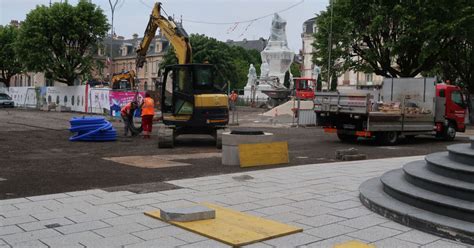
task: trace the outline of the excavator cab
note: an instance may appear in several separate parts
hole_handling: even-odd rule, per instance
[[[178,64],[165,67],[161,89],[161,102],[164,125],[170,125],[179,126],[183,125],[196,127],[226,125],[228,118],[227,98],[223,98],[225,85],[220,84],[221,80],[216,79],[216,70],[214,66],[209,64]]]

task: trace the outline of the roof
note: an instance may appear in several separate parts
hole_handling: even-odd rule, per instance
[[[314,33],[314,29],[313,26],[315,25],[316,21],[316,17],[313,17],[313,18],[306,20],[303,24],[303,33],[309,34],[313,34]]]
[[[135,57],[136,55],[135,49],[139,44],[143,37],[138,38],[126,39],[111,39],[109,35],[103,42],[104,47],[106,56],[110,56],[110,48],[112,44],[113,57],[116,58]],[[167,50],[169,46],[169,41],[164,37],[160,35],[156,35],[152,40],[150,44],[149,49],[146,56],[160,54]],[[163,45],[162,52],[156,52],[155,45],[157,40],[161,40]],[[122,56],[121,48],[127,45],[127,54]]]
[[[260,52],[264,50],[267,44],[267,40],[263,38],[259,38],[258,40],[249,40],[245,39],[241,41],[237,41],[229,40],[226,41],[226,44],[233,46],[238,46],[248,50],[254,49]]]

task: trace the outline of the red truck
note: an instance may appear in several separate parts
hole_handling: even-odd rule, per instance
[[[317,125],[324,127],[325,131],[331,133],[336,133],[342,142],[355,141],[359,137],[375,137],[380,143],[388,145],[395,145],[401,136],[410,137],[429,134],[448,140],[453,140],[458,132],[464,132],[467,104],[466,99],[461,90],[458,86],[442,84],[436,84],[436,78],[386,78],[383,82],[381,90],[354,90],[343,92],[316,92],[314,102],[314,107],[317,117]]]

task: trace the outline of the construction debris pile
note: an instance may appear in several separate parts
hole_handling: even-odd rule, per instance
[[[376,109],[381,112],[387,113],[400,114],[402,109],[400,102],[393,102],[391,103],[380,103],[378,104]],[[419,114],[432,114],[431,110],[422,108],[419,107],[414,104],[408,104],[406,105],[411,105],[404,108],[404,114],[416,115]]]

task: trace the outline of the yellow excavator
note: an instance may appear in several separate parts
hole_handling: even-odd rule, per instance
[[[134,90],[136,89],[135,82],[135,74],[134,70],[128,71],[123,70],[122,72],[113,74],[113,76],[111,80],[111,86],[112,90]]]
[[[218,75],[215,66],[206,63],[192,64],[192,50],[188,35],[183,28],[170,17],[166,17],[161,14],[161,2],[155,4],[143,37],[137,50],[136,66],[141,68],[145,62],[145,58],[150,44],[156,33],[157,28],[160,28],[161,32],[169,41],[174,49],[179,64],[165,66],[161,83],[161,91],[160,96],[162,117],[164,125],[158,129],[158,148],[172,148],[176,137],[183,134],[207,134],[213,136],[216,142],[216,148],[222,148],[221,136],[228,123],[229,118],[228,99],[225,92],[226,84],[218,80]]]

